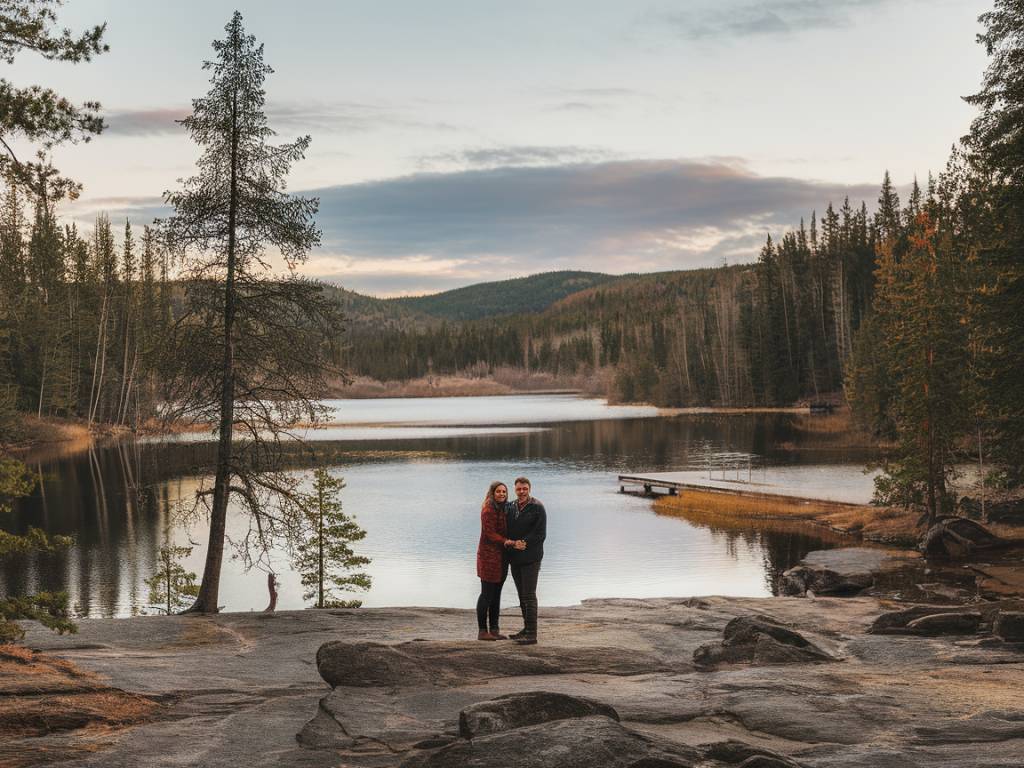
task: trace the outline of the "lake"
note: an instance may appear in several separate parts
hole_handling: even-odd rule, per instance
[[[771,595],[776,576],[812,549],[834,546],[811,534],[717,529],[655,514],[651,500],[618,493],[618,473],[697,470],[728,472],[730,466],[818,467],[824,482],[871,483],[862,473],[864,457],[835,446],[819,417],[790,414],[688,414],[667,416],[647,406],[611,406],[604,402],[565,394],[470,398],[422,398],[327,401],[334,424],[307,434],[328,459],[331,473],[344,478],[343,505],[368,532],[356,551],[371,557],[372,590],[359,596],[368,607],[405,605],[473,607],[480,586],[474,574],[480,503],[490,481],[526,475],[549,512],[548,537],[539,588],[541,605],[569,605],[591,597],[644,597],[713,594],[751,596]],[[184,565],[201,575],[207,533],[204,520],[183,523],[173,512],[192,498],[214,449],[209,435],[126,441],[67,456],[27,461],[41,479],[34,495],[18,503],[8,527],[20,533],[32,524],[49,532],[75,535],[76,545],[67,553],[8,561],[0,570],[0,593],[65,589],[83,616],[125,616],[145,609],[149,599],[144,580],[152,574],[159,546],[166,541],[195,548]],[[240,559],[225,559],[220,595],[225,610],[262,610],[267,604],[266,574],[245,570]],[[302,590],[284,550],[272,553],[272,564],[281,581],[279,608],[303,607]],[[229,511],[229,535],[243,536],[247,518],[234,506]],[[509,580],[502,602],[515,605],[515,589]],[[298,464],[292,471],[307,479],[311,472]]]

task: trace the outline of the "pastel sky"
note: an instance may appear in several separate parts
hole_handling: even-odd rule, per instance
[[[977,17],[991,6],[983,0],[529,0],[337,1],[273,2],[69,0],[60,20],[73,29],[106,20],[111,51],[87,65],[46,64],[25,55],[9,68],[12,81],[48,84],[75,100],[101,100],[110,127],[92,143],[59,149],[55,163],[85,184],[84,196],[62,212],[89,225],[98,209],[141,224],[162,213],[161,194],[191,173],[198,151],[175,121],[208,86],[201,64],[237,6],[275,71],[266,83],[271,124],[285,140],[307,133],[314,139],[307,158],[293,168],[290,190],[320,196],[323,240],[303,271],[376,296],[419,293],[556,269],[589,269],[616,273],[686,268],[754,260],[767,232],[779,233],[833,200],[874,201],[885,168],[901,186],[943,168],[951,145],[967,130],[973,111],[959,97],[976,91],[987,59],[976,41]]]

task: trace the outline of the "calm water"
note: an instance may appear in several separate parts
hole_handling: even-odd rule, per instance
[[[862,483],[860,458],[824,451],[822,438],[805,417],[778,414],[662,417],[652,408],[607,406],[603,401],[564,396],[329,401],[337,425],[310,434],[329,457],[333,473],[345,478],[344,506],[369,533],[357,549],[372,558],[373,589],[361,597],[368,606],[401,605],[472,606],[478,590],[474,559],[479,530],[479,504],[488,483],[527,474],[549,513],[548,540],[539,591],[542,605],[566,605],[587,598],[714,594],[769,595],[776,575],[823,542],[806,535],[717,530],[654,514],[651,501],[617,493],[617,473],[700,469],[746,458],[780,467],[829,461],[821,476]],[[76,546],[64,555],[23,559],[0,568],[0,592],[66,588],[85,616],[127,615],[145,606],[149,597],[143,580],[152,574],[157,551],[167,536],[177,544],[196,545],[187,566],[201,575],[206,537],[204,521],[185,526],[171,513],[192,497],[200,479],[197,468],[209,464],[213,445],[193,437],[181,441],[124,443],[58,459],[30,463],[42,479],[35,495],[19,504],[9,526],[21,532],[30,525],[76,536]],[[220,598],[227,610],[263,609],[267,601],[265,573],[244,570],[239,560],[226,560]],[[273,563],[282,581],[279,608],[302,607],[301,590],[284,551],[274,553]],[[240,537],[247,523],[243,514],[232,509],[228,532]],[[514,605],[514,588],[509,582],[504,603]]]

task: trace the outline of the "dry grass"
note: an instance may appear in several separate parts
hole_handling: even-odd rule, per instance
[[[589,390],[590,382],[579,378],[556,377],[550,374],[525,372],[514,369],[495,369],[492,373],[484,375],[458,375],[430,376],[407,381],[381,381],[366,377],[355,377],[349,385],[338,381],[331,384],[329,394],[336,397],[355,398],[444,397],[511,395],[531,393],[572,393]]]
[[[128,693],[103,684],[97,676],[78,668],[70,662],[40,654],[20,646],[2,645],[0,649],[0,742],[12,739],[39,736],[51,733],[82,729],[122,727],[151,720],[160,705],[145,697]]]
[[[699,524],[714,524],[720,527],[728,525],[737,528],[748,527],[753,523],[760,527],[778,528],[780,523],[802,526],[812,525],[822,527],[838,534],[851,535],[873,541],[903,544],[916,541],[919,533],[916,527],[917,515],[903,510],[828,502],[808,501],[782,497],[742,495],[718,492],[686,491],[677,496],[663,496],[654,503],[659,514],[675,515]]]

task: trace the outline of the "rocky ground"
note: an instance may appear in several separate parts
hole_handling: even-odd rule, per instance
[[[32,628],[27,644],[72,662],[106,687],[140,694],[154,705],[144,724],[123,728],[110,720],[81,727],[55,720],[49,729],[11,733],[0,756],[0,765],[151,766],[343,766],[437,768],[473,766],[670,768],[674,766],[812,767],[1021,766],[1024,761],[1024,643],[1019,601],[913,609],[875,597],[820,597],[812,597],[595,600],[570,608],[542,608],[541,643],[534,647],[478,642],[471,612],[445,609],[367,609],[84,621],[78,635],[59,637]],[[520,623],[508,613],[506,630]]]

